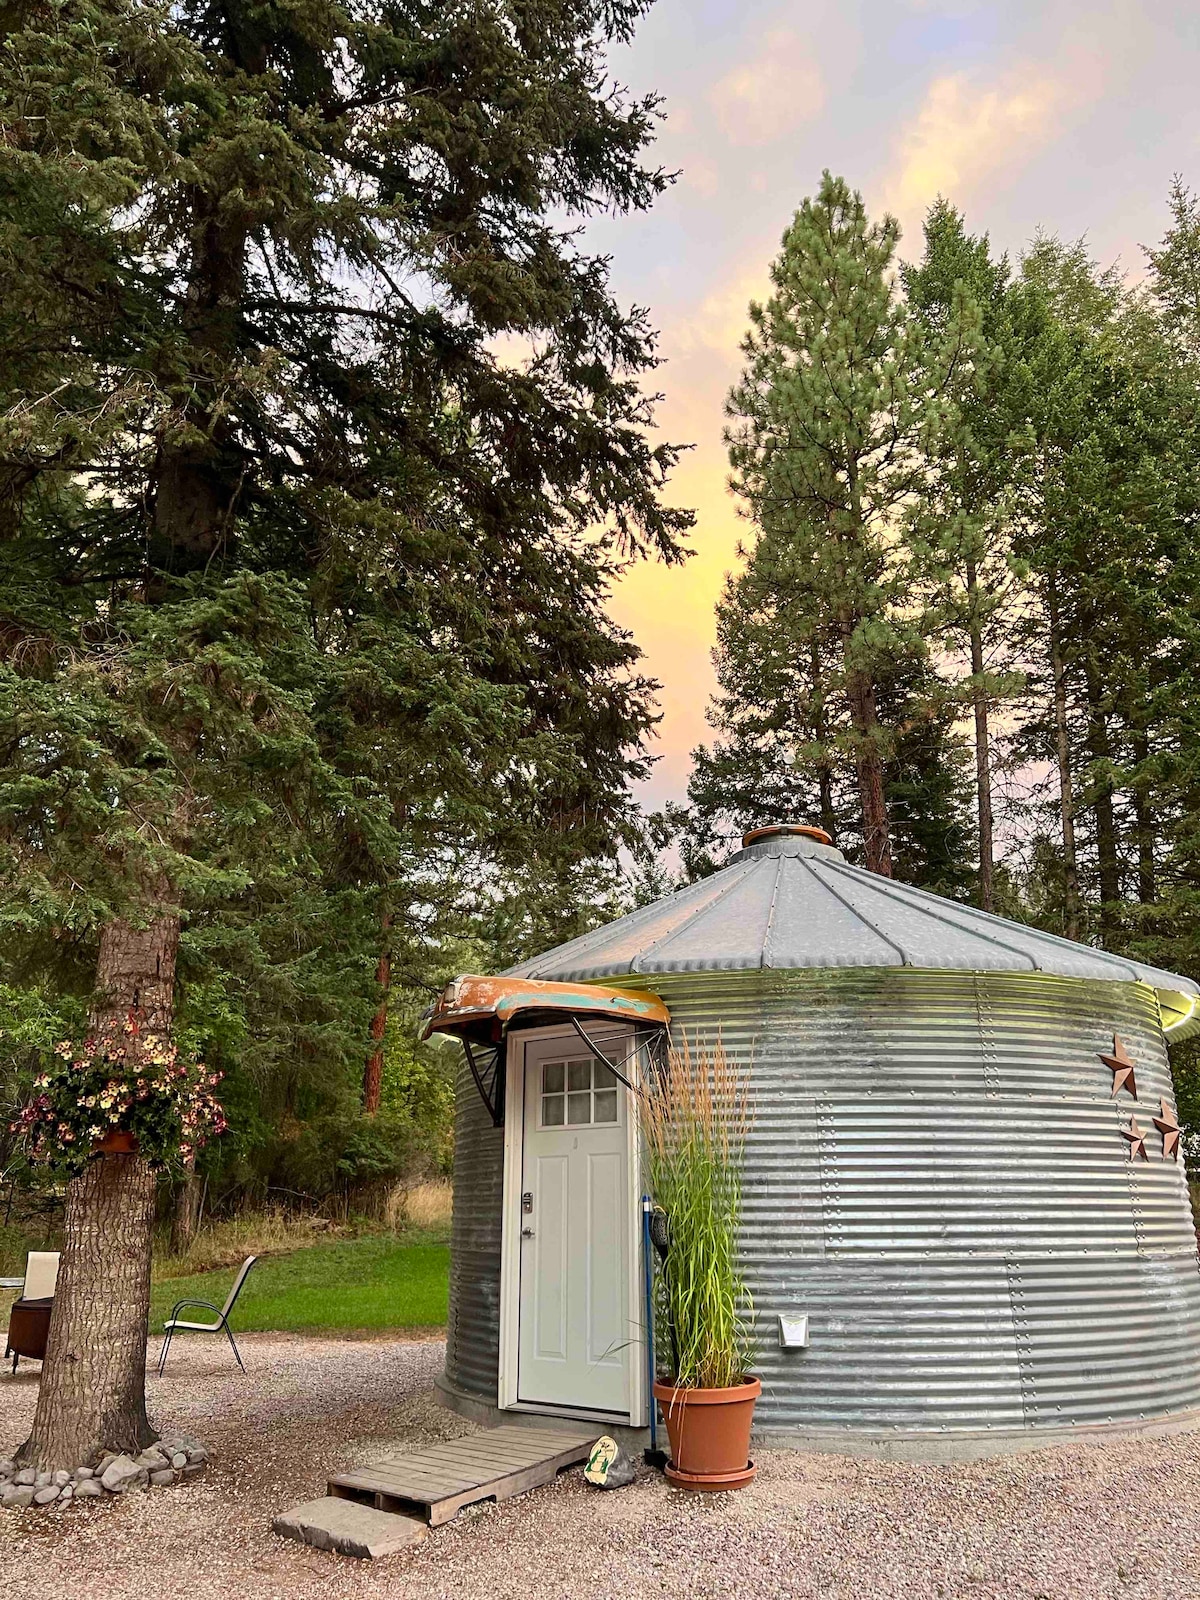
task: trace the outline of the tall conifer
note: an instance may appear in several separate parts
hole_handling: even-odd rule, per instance
[[[605,616],[606,587],[620,562],[647,551],[673,560],[688,519],[659,500],[674,451],[647,439],[653,332],[611,298],[605,263],[580,251],[572,218],[648,206],[667,180],[641,160],[657,110],[606,81],[603,51],[634,29],[643,0],[558,0],[534,8],[491,0],[465,8],[309,0],[296,5],[85,0],[67,17],[53,0],[17,0],[0,69],[4,290],[0,303],[6,657],[0,687],[0,833],[5,889],[2,931],[31,982],[92,989],[92,1031],[102,1036],[153,1005],[156,1032],[176,1030],[192,995],[222,991],[287,1064],[325,1061],[358,1080],[378,994],[373,981],[385,938],[398,964],[422,947],[459,883],[482,905],[520,873],[549,886],[614,853],[631,817],[628,789],[653,712],[634,646]],[[104,1347],[96,1320],[59,1313],[27,1454],[40,1466],[75,1466],[81,1447],[136,1448],[146,1436],[137,1336]],[[69,1205],[63,1307],[124,1295],[133,1279],[81,1282],[120,1251],[80,1253],[84,1201]],[[125,1156],[111,1181],[127,1184],[133,1253],[148,1251],[145,1163]],[[65,1400],[81,1358],[90,1374],[86,1409]]]

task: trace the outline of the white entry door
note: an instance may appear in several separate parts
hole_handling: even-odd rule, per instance
[[[628,1302],[629,1175],[628,1170],[628,1094],[609,1069],[589,1054],[581,1042],[560,1037],[526,1042],[524,1068],[518,1361],[517,1392],[520,1401],[621,1413],[629,1411],[628,1373],[631,1336]]]

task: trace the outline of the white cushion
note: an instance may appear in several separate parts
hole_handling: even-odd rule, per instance
[[[60,1252],[29,1252],[22,1296],[27,1299],[42,1299],[52,1297],[55,1293],[60,1260]]]

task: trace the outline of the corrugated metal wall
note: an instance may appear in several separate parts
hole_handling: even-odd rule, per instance
[[[655,984],[692,1042],[716,1038],[752,1068],[756,1112],[746,1168],[744,1259],[756,1307],[764,1392],[757,1419],[763,1429],[882,1428],[979,1431],[1143,1419],[1200,1404],[1200,1273],[1182,1163],[1165,1162],[1151,1119],[1173,1094],[1154,992],[1140,985],[1021,975],[847,971],[665,976]],[[1111,1050],[1114,1031],[1124,1037],[1137,1064],[1138,1101],[1111,1098],[1111,1075],[1097,1055]],[[787,1352],[777,1345],[777,1313],[810,1316],[810,1348]],[[1149,1163],[1131,1163],[1121,1131],[1132,1111],[1148,1134]]]
[[[463,1059],[457,1078],[453,1208],[446,1369],[447,1380],[456,1388],[495,1404],[498,1392],[499,1312],[503,1170],[503,1130],[494,1128]]]
[[[763,1395],[756,1418],[762,1429],[1004,1430],[1147,1418],[1200,1405],[1200,1276],[1182,1163],[1164,1162],[1151,1119],[1173,1095],[1154,993],[1141,985],[1006,974],[891,971],[679,973],[625,983],[659,991],[672,1009],[674,1032],[696,1043],[716,1038],[751,1067],[756,1108],[745,1182],[744,1260],[757,1311]],[[472,1394],[495,1397],[501,1147],[467,1078],[460,1088],[449,1377]],[[1120,1032],[1137,1064],[1138,1101],[1111,1098],[1111,1074],[1097,1057]],[[777,1313],[810,1315],[810,1347],[800,1352],[779,1348]],[[1120,1131],[1133,1111],[1146,1132],[1150,1162],[1132,1164]]]

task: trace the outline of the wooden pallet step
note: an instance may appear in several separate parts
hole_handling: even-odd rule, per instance
[[[467,1505],[490,1499],[500,1502],[552,1481],[558,1472],[587,1460],[595,1435],[548,1428],[505,1426],[404,1454],[394,1454],[353,1472],[339,1474],[329,1479],[328,1494],[385,1512],[418,1516],[431,1526],[441,1526]]]

